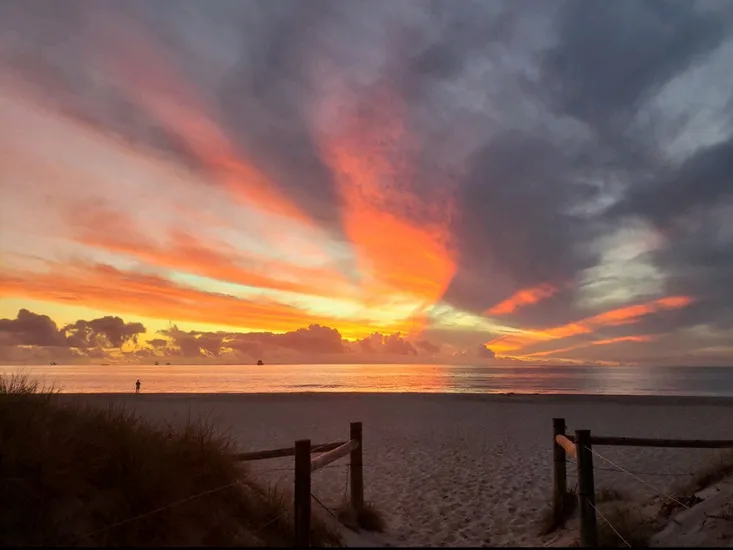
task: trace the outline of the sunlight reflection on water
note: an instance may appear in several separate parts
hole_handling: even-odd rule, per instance
[[[499,366],[451,366],[420,364],[361,365],[180,365],[162,366],[140,365],[112,365],[2,366],[0,373],[25,373],[65,392],[94,393],[122,393],[134,391],[135,380],[139,378],[145,393],[258,393],[323,392],[485,393],[603,394],[733,396],[733,370],[725,367],[597,367]]]

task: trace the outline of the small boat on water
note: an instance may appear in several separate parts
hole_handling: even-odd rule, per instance
[[[259,366],[263,366],[264,364],[262,360],[260,360],[262,359],[258,360],[257,365]]]
[[[54,361],[52,361],[48,364],[52,366],[54,366],[58,364]]]
[[[159,361],[156,360],[154,363],[155,366],[158,366],[159,365]]]

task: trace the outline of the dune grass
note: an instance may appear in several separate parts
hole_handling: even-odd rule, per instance
[[[695,492],[707,488],[724,479],[733,475],[733,451],[726,451],[718,454],[697,472],[688,488],[689,492]]]
[[[362,508],[357,510],[348,502],[344,502],[337,510],[337,516],[340,522],[353,529],[362,529],[366,531],[381,532],[385,531],[386,525],[384,519],[381,513],[373,504],[366,502]]]
[[[560,514],[556,517],[553,510],[552,502],[549,503],[542,513],[539,520],[539,526],[538,535],[544,536],[554,532],[564,526],[573,515],[577,507],[577,496],[575,490],[566,491],[565,496]]]
[[[617,504],[603,511],[606,521],[602,517],[597,517],[598,535],[598,546],[604,548],[627,547],[648,547],[650,539],[656,531],[655,525],[644,517],[638,509],[631,505],[625,504]]]
[[[189,422],[180,429],[154,426],[122,408],[98,408],[60,403],[54,392],[22,376],[0,376],[0,493],[9,505],[0,507],[0,546],[60,545],[65,546],[288,546],[292,544],[292,498],[283,491],[259,485],[249,478],[246,469],[232,459],[232,443],[206,424]],[[339,537],[313,517],[312,545],[317,546],[339,545]]]
[[[614,502],[621,501],[630,500],[630,497],[623,492],[613,488],[603,488],[596,491],[595,498],[596,503],[609,502]]]

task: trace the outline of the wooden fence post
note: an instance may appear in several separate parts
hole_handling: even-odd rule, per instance
[[[358,446],[350,452],[350,481],[351,503],[354,510],[361,511],[364,506],[363,458],[363,447],[362,426],[362,422],[352,422],[350,425],[350,439],[358,441]]]
[[[562,521],[564,509],[567,505],[567,482],[566,459],[566,453],[562,446],[557,443],[556,437],[559,435],[565,436],[566,428],[565,418],[553,418],[553,452],[554,458],[553,481],[553,516],[555,525],[559,525]]]
[[[295,442],[295,462],[294,485],[294,543],[295,547],[310,547],[311,495],[311,441],[307,439],[305,440],[299,440]]]
[[[598,542],[595,503],[594,475],[593,466],[593,456],[591,450],[591,430],[577,430],[576,435],[576,441],[578,472],[578,501],[580,513],[580,538],[582,547],[598,547]]]

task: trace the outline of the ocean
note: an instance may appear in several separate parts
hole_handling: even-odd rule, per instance
[[[136,379],[140,379],[142,393],[271,393],[318,392],[480,393],[626,395],[709,396],[733,396],[733,367],[617,367],[583,366],[561,367],[539,366],[455,366],[420,364],[355,364],[349,365],[325,364],[321,365],[92,365],[0,366],[0,373],[24,373],[64,393],[134,393]]]

